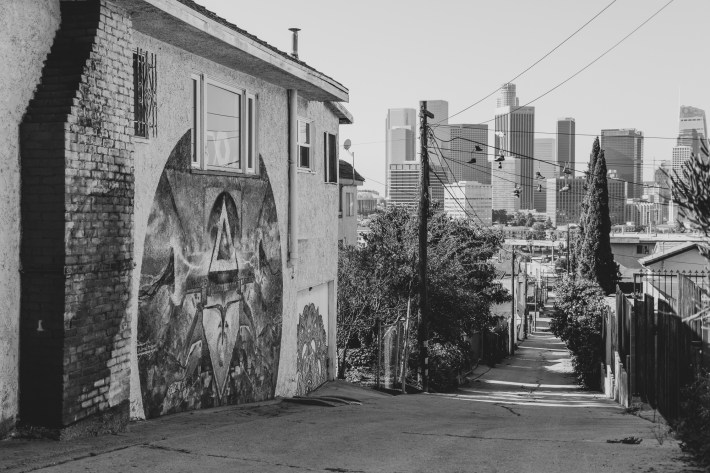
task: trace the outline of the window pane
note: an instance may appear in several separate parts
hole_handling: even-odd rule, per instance
[[[206,132],[207,150],[205,158],[206,165],[236,168],[240,168],[240,137],[241,133],[240,118],[241,96],[211,84],[207,84],[205,91],[206,125]]]
[[[337,182],[337,165],[338,167],[337,158],[337,154],[336,135],[330,134],[328,136],[328,154],[329,158],[330,172],[329,176],[330,178],[330,182]]]
[[[191,132],[192,148],[192,163],[196,164],[198,161],[198,145],[197,141],[198,131],[199,121],[198,123],[199,103],[199,85],[197,80],[193,79],[192,80],[193,107],[192,126]]]
[[[302,167],[309,168],[310,166],[310,150],[309,148],[304,146],[300,146],[299,149],[300,157],[299,162],[299,166]]]
[[[254,166],[253,162],[254,156],[254,137],[255,131],[254,108],[254,101],[251,97],[248,100],[248,109],[247,113],[248,127],[247,159],[247,168],[252,169]]]
[[[305,144],[310,145],[310,125],[308,122],[298,121],[298,144]]]

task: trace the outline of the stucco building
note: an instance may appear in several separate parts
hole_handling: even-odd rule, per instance
[[[104,424],[119,425],[129,419],[306,393],[334,375],[338,208],[338,127],[353,120],[341,103],[348,100],[348,88],[293,56],[279,50],[189,0],[143,0],[31,1],[10,0],[0,21],[0,46],[14,45],[0,73],[1,95],[0,169],[0,436],[18,421],[61,429],[64,437],[102,430]]]
[[[363,185],[365,180],[347,161],[339,160],[339,175],[340,199],[338,217],[338,242],[343,245],[356,245],[358,237],[357,232],[359,208],[358,201],[358,187]]]

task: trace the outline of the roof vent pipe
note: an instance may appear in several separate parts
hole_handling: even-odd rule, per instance
[[[298,28],[289,28],[289,30],[293,32],[292,41],[292,56],[296,59],[298,59],[298,32],[301,30]]]

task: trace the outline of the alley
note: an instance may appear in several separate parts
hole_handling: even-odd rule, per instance
[[[471,377],[469,385],[452,394],[409,395],[392,397],[335,382],[326,393],[358,397],[363,405],[328,407],[271,402],[245,408],[231,407],[181,414],[133,424],[127,434],[64,443],[16,440],[0,442],[0,471],[84,472],[129,471],[169,472],[219,471],[456,472],[602,472],[691,471],[677,445],[660,424],[632,415],[599,394],[581,391],[573,381],[569,356],[562,342],[541,330],[522,343],[516,355],[492,369],[481,367]],[[630,437],[641,439],[639,444],[608,443]]]

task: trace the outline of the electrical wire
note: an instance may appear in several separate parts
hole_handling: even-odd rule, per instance
[[[564,80],[545,92],[521,106],[516,106],[514,110],[497,116],[481,123],[488,123],[495,120],[500,117],[512,114],[516,111],[528,106],[552,92],[568,82],[575,77],[590,67],[616,48],[650,21],[659,14],[672,3],[676,0],[669,0],[669,1],[629,33],[589,63]]]
[[[545,59],[566,43],[592,22],[614,4],[618,0],[613,0],[600,11],[571,34],[540,58],[528,67],[511,79],[506,82],[510,83],[519,78]],[[439,121],[435,126],[466,111],[479,104],[493,95],[500,90],[500,86],[484,97],[463,109]]]

